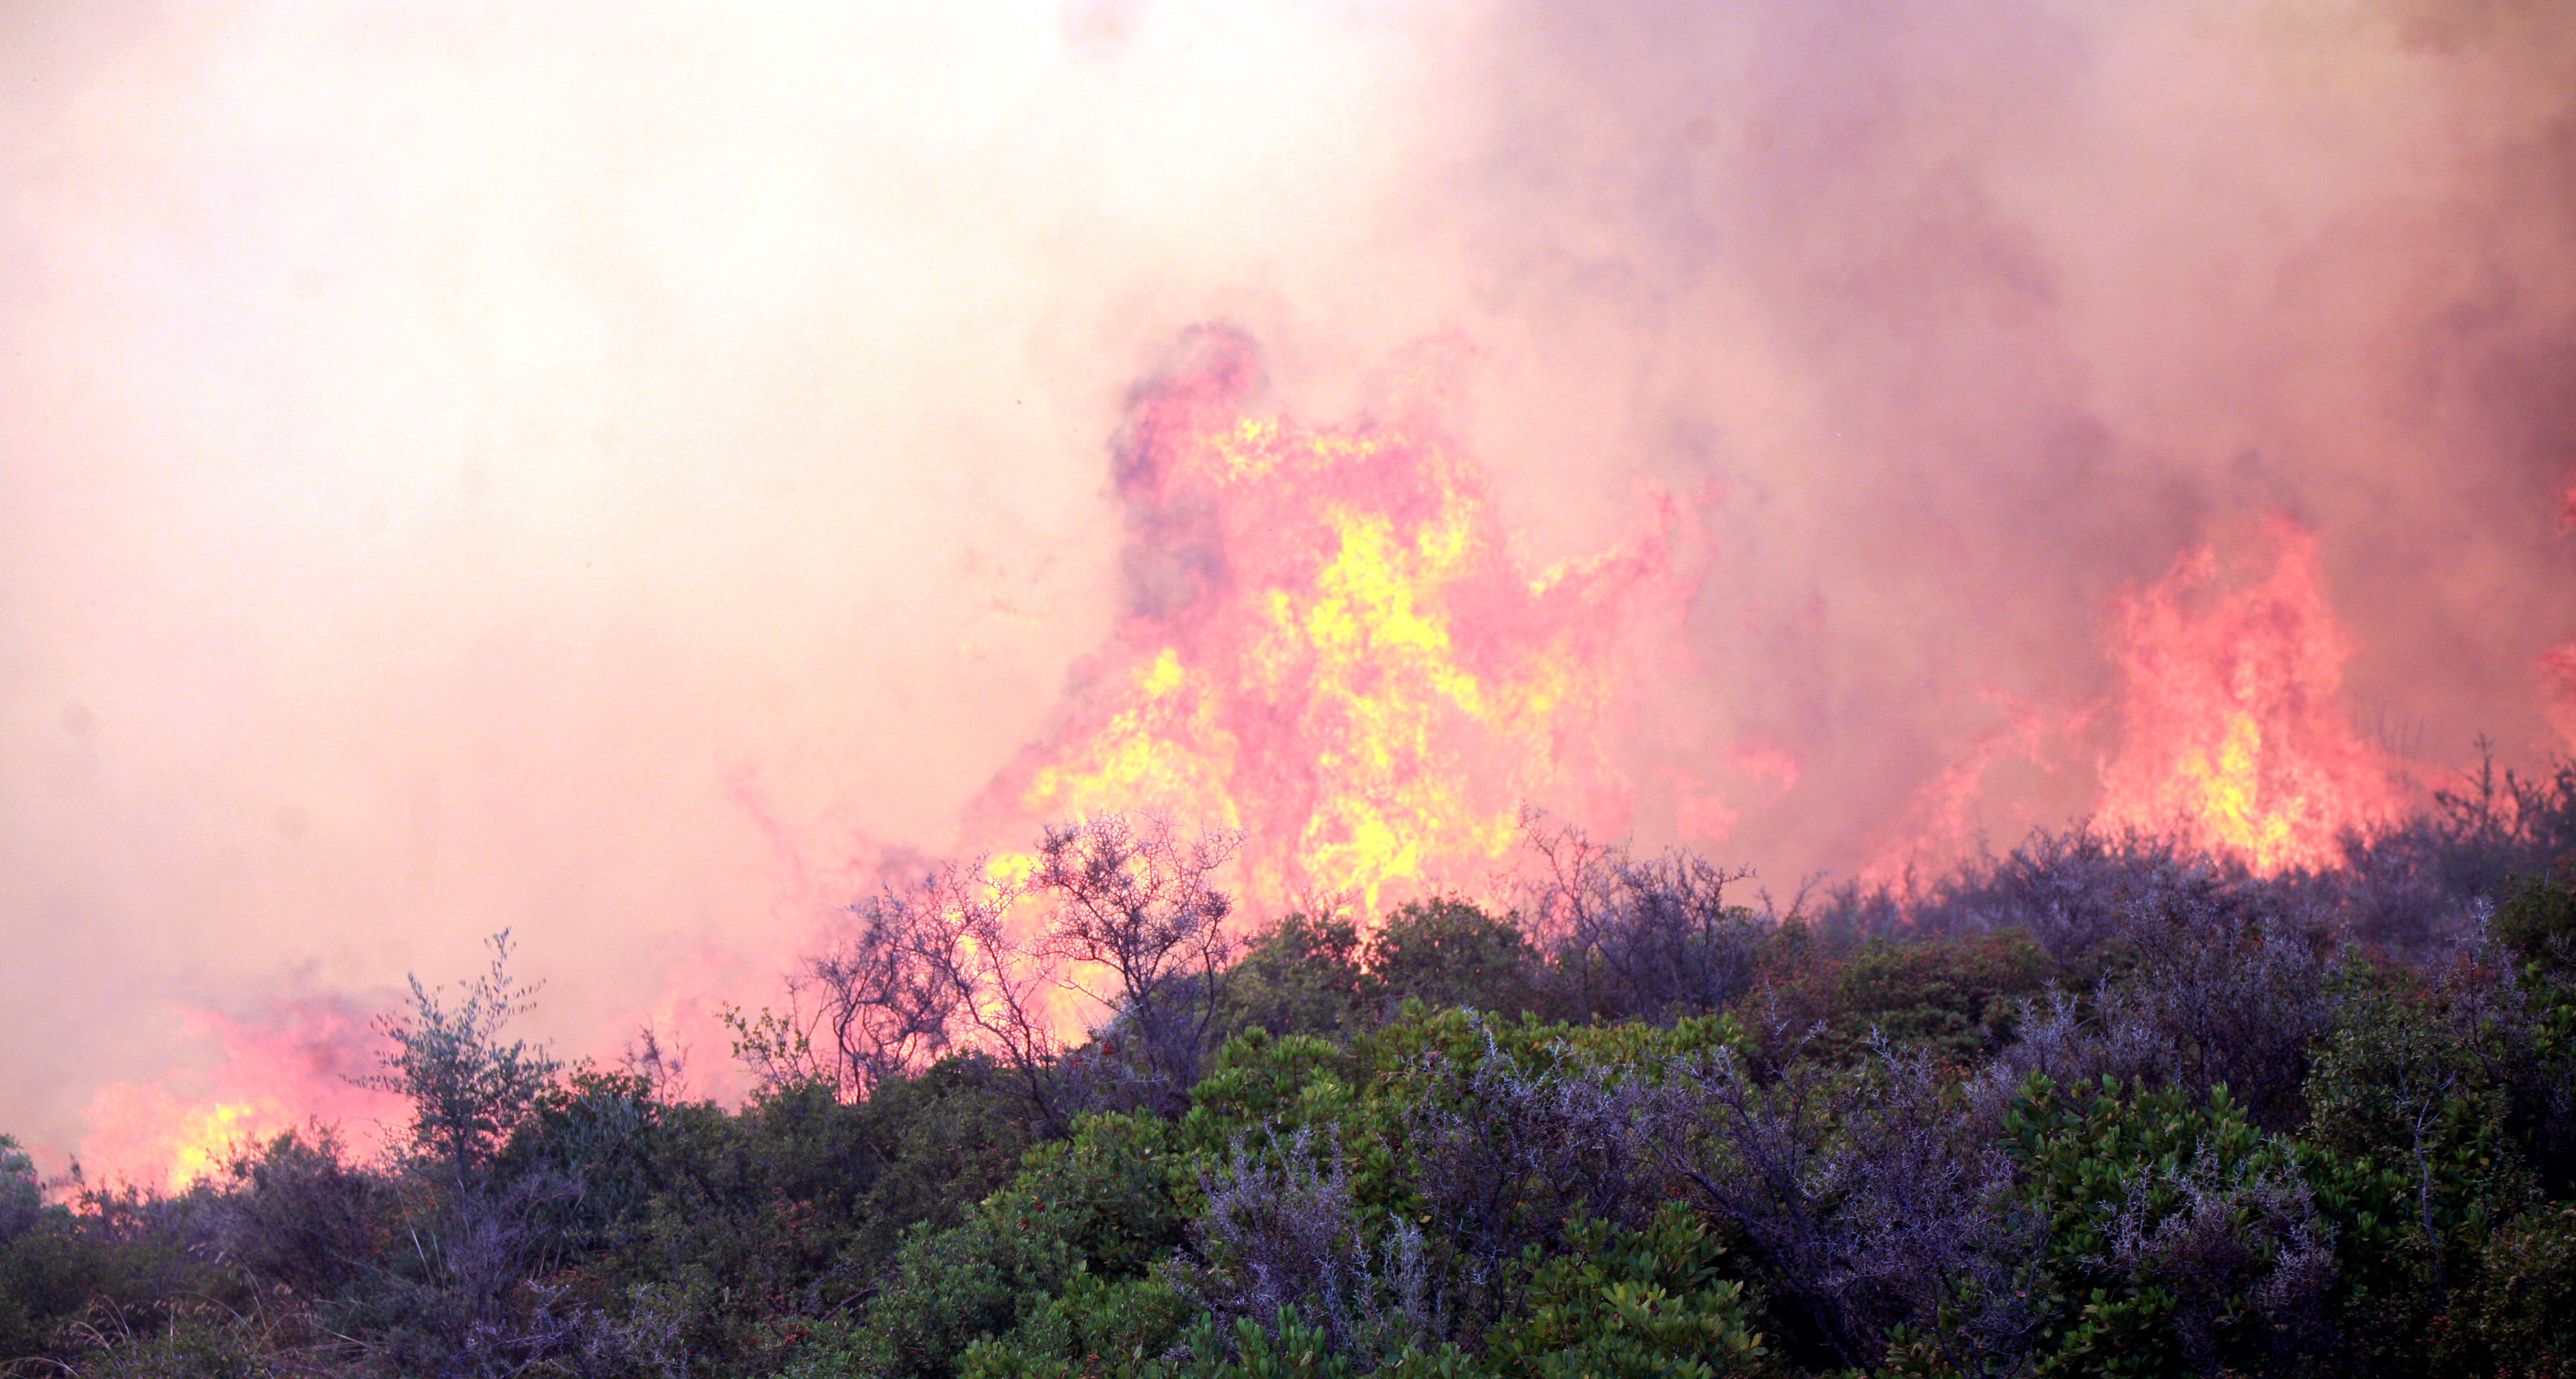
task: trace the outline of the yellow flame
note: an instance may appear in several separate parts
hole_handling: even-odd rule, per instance
[[[216,1174],[238,1147],[285,1129],[286,1118],[274,1108],[243,1101],[221,1101],[190,1111],[173,1130],[167,1184],[174,1191],[183,1189],[196,1180]]]
[[[1389,886],[1420,880],[1440,857],[1498,857],[1510,848],[1518,828],[1516,799],[1476,807],[1460,784],[1461,764],[1444,759],[1444,720],[1456,717],[1503,735],[1544,737],[1552,715],[1578,698],[1583,673],[1560,648],[1542,647],[1497,686],[1461,661],[1445,594],[1469,571],[1475,552],[1474,513],[1454,504],[1405,528],[1385,513],[1338,505],[1323,514],[1335,544],[1308,586],[1269,588],[1258,602],[1262,626],[1246,650],[1243,669],[1261,688],[1296,688],[1312,754],[1311,763],[1328,786],[1294,844],[1306,871],[1333,888],[1354,891],[1373,909]],[[1125,700],[1076,752],[1035,772],[1021,800],[1033,812],[1123,808],[1140,799],[1182,800],[1231,829],[1243,824],[1237,777],[1241,744],[1220,719],[1220,690],[1194,680],[1177,647],[1164,646],[1134,673]],[[1236,472],[1265,472],[1276,465],[1274,424],[1245,423],[1233,432]]]
[[[2272,568],[2259,579],[2221,590],[2212,553],[2189,552],[2166,578],[2118,604],[2116,652],[2124,676],[2123,742],[2105,769],[2103,815],[2111,822],[2183,830],[2202,843],[2235,852],[2260,872],[2330,864],[2344,835],[2390,815],[2401,794],[2397,761],[2356,733],[2342,707],[2340,680],[2348,648],[2326,598],[2312,537],[2284,520],[2271,524]]]
[[[1005,851],[992,854],[985,861],[986,878],[996,889],[1006,892],[1025,890],[1033,881],[1041,866],[1041,859],[1037,854],[1023,851]]]
[[[1525,803],[1617,815],[1626,796],[1602,749],[1601,720],[1626,687],[1612,651],[1632,615],[1631,593],[1669,577],[1661,523],[1638,546],[1532,578],[1511,561],[1472,463],[1413,422],[1318,430],[1273,418],[1216,417],[1204,394],[1183,391],[1188,405],[1137,413],[1146,467],[1134,493],[1158,515],[1177,515],[1209,558],[1186,606],[1139,615],[1121,630],[1126,667],[1052,744],[1032,750],[991,796],[996,816],[1041,819],[1142,809],[1245,835],[1235,884],[1253,905],[1293,903],[1323,892],[1351,896],[1373,911],[1392,893],[1487,881],[1515,844]]]
[[[2254,714],[2240,710],[2228,714],[2215,747],[2193,751],[2178,768],[2185,813],[2203,820],[2208,834],[2220,844],[2243,853],[2258,870],[2274,870],[2305,855],[2294,834],[2295,801],[2266,798],[2262,778],[2264,741],[2262,726]]]

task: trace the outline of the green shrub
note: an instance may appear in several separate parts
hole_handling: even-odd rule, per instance
[[[2354,963],[2338,982],[2339,1027],[2320,1052],[2308,1085],[2310,1177],[2341,1235],[2343,1266],[2335,1300],[2349,1362],[2391,1375],[2530,1372],[2551,1355],[2550,1328],[2530,1304],[2565,1288],[2564,1217],[2551,1210],[2529,1152],[2547,1148],[2547,1101],[2564,1095],[2534,1043],[2549,1014],[2515,1004],[2509,980],[2468,968],[2426,976],[2399,968]]]
[[[1539,1009],[1542,1001],[1535,979],[1540,958],[1520,929],[1464,900],[1446,898],[1406,904],[1386,917],[1367,947],[1366,967],[1375,996],[1389,1012],[1411,999],[1436,1007],[1466,1007],[1510,1017]]]
[[[198,1231],[194,1217],[207,1203],[204,1189],[177,1200],[129,1189],[85,1191],[75,1207],[45,1203],[33,1164],[9,1137],[0,1136],[0,1366],[15,1365],[27,1372],[58,1372],[111,1351],[160,1345],[183,1299],[237,1306],[247,1301],[235,1282],[186,1248]]]
[[[1341,1039],[1378,1015],[1371,976],[1361,965],[1362,944],[1354,925],[1346,919],[1294,913],[1254,935],[1229,973],[1217,1025],[1225,1038],[1258,1028],[1275,1035],[1310,1035]]]
[[[1530,1276],[1514,1308],[1485,1334],[1486,1364],[1495,1374],[1536,1379],[1647,1379],[1652,1376],[1698,1379],[1766,1372],[1767,1346],[1752,1322],[1754,1307],[1742,1284],[1719,1277],[1720,1245],[1704,1223],[1677,1206],[1668,1206],[1642,1231],[1616,1231],[1605,1222],[1583,1219],[1568,1223],[1564,1252],[1547,1257],[1533,1249],[1524,1262]]]
[[[1010,1335],[976,1341],[962,1356],[961,1379],[1076,1379],[1080,1376],[1137,1373],[1158,1364],[1177,1345],[1193,1320],[1203,1315],[1161,1279],[1151,1277],[1108,1281],[1078,1266],[1062,1292],[1034,1306]]]
[[[2021,931],[1899,942],[1874,936],[1846,956],[1830,956],[1805,940],[1803,929],[1783,928],[1765,949],[1766,990],[1753,997],[1768,1027],[1793,1029],[1805,1042],[1796,1055],[1835,1061],[1855,1060],[1875,1035],[1904,1047],[1924,1047],[1945,1063],[1962,1066],[1989,1057],[2012,1037],[2017,1000],[2039,993],[2057,971],[2046,950]],[[1790,1048],[1766,1049],[1773,1058],[1790,1056]]]
[[[230,1164],[216,1216],[218,1244],[228,1262],[264,1283],[310,1300],[333,1299],[365,1286],[396,1225],[400,1198],[384,1176],[348,1162],[335,1136],[324,1130],[283,1133],[255,1151],[238,1154]]]
[[[2455,1316],[2461,1372],[2556,1379],[2576,1373],[2576,1204],[2530,1209],[2499,1225],[2487,1238],[2478,1261],[2479,1286],[2460,1300]]]
[[[1192,1171],[1175,1149],[1169,1125],[1147,1117],[1095,1116],[1078,1120],[1072,1140],[1036,1146],[1012,1184],[982,1201],[963,1223],[945,1230],[918,1230],[904,1242],[880,1291],[865,1307],[853,1332],[804,1361],[806,1373],[921,1376],[938,1379],[954,1374],[970,1344],[1009,1333],[1082,1274],[1113,1282],[1136,1278],[1180,1244],[1184,1220],[1174,1190]]]
[[[2523,961],[2554,971],[2576,970],[2576,853],[2560,859],[2543,875],[2522,884],[2498,909],[2493,924],[2496,938]]]
[[[2030,1287],[2036,1305],[2034,1373],[2192,1376],[2223,1368],[2238,1372],[2288,1372],[2330,1342],[2326,1305],[2335,1276],[2334,1235],[2289,1146],[2256,1131],[2222,1087],[2200,1106],[2174,1088],[2146,1091],[2110,1084],[2064,1091],[2035,1076],[2008,1121],[2007,1132],[2026,1196],[2049,1227]]]

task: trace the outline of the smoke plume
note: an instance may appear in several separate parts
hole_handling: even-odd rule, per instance
[[[144,1140],[92,1116],[245,1101],[221,1030],[276,1029],[281,1002],[380,1009],[407,972],[450,978],[503,926],[545,990],[534,1033],[607,1057],[650,1020],[721,1090],[720,1000],[759,1000],[849,895],[908,858],[1019,843],[975,833],[1018,770],[1103,712],[1102,679],[1176,596],[1117,464],[1133,388],[1207,321],[1258,342],[1262,415],[1326,436],[1394,423],[1413,341],[1458,341],[1431,426],[1472,472],[1506,569],[1529,577],[1641,542],[1658,492],[1706,531],[1684,626],[1631,677],[1596,749],[1640,841],[1686,840],[1780,881],[2092,812],[2124,739],[2122,609],[2166,597],[2177,629],[2245,605],[2241,586],[2149,593],[2192,560],[2259,586],[2283,529],[2303,534],[2341,675],[2300,733],[2437,781],[2489,738],[2515,764],[2575,742],[2576,535],[2576,22],[2549,0],[1755,0],[1718,4],[1074,4],[686,6],[17,4],[0,28],[0,892],[9,960],[0,966],[0,1125],[52,1156]]]

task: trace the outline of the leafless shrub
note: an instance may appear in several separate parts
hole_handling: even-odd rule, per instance
[[[2272,916],[2241,916],[2188,908],[2162,916],[2157,927],[2140,929],[2146,952],[2133,986],[2138,1018],[2172,1041],[2179,1055],[2173,1077],[2199,1094],[2224,1083],[2246,1107],[2249,1117],[2269,1130],[2295,1126],[2302,1116],[2301,1087],[2308,1071],[2310,1043],[2331,1026],[2334,1011],[2325,990],[2324,934]]]
[[[521,1333],[520,1293],[528,1281],[549,1275],[566,1263],[560,1234],[545,1229],[542,1223],[556,1208],[578,1194],[578,1185],[559,1174],[541,1171],[506,1181],[475,1183],[410,1224],[410,1242],[427,1281],[446,1301],[445,1320],[461,1329],[460,1351],[475,1358]]]
[[[2023,1084],[2034,1074],[2044,1075],[2060,1088],[2096,1085],[2106,1076],[2120,1083],[2161,1081],[2179,1061],[2173,1038],[2146,1018],[2140,1002],[2124,989],[2105,982],[2084,999],[2053,985],[2038,997],[2017,1002],[2016,1040],[1970,1076],[1965,1086],[1970,1107],[1981,1125],[2000,1128]]]
[[[2519,876],[2533,875],[2576,846],[2576,761],[2561,761],[2537,776],[2495,770],[2491,758],[2453,787],[2434,791],[2428,808],[2375,829],[2344,836],[2334,866],[2267,877],[2254,875],[2242,861],[2164,833],[2088,825],[2036,833],[2007,855],[1974,857],[1927,886],[1846,887],[1827,896],[1808,917],[1829,943],[1845,945],[1876,934],[1984,932],[2002,928],[2024,928],[2062,962],[2090,954],[2130,933],[2134,921],[2180,910],[2221,914],[2240,921],[2254,913],[2312,915],[2330,923],[2335,935],[2420,964],[2473,932],[2483,907],[2497,902]]]
[[[1929,1320],[1948,1303],[1956,1316],[1948,1336],[1962,1364],[2011,1356],[2035,1321],[2014,1281],[2036,1256],[2040,1223],[2014,1206],[2008,1160],[1992,1142],[1977,1139],[1945,1094],[1927,1055],[1897,1055],[1881,1044],[1863,1076],[1839,1076],[1812,1063],[1792,1062],[1778,1081],[1759,1086],[1731,1050],[1705,1057],[1675,1079],[1677,1116],[1656,1141],[1708,1210],[1740,1231],[1773,1291],[1844,1366],[1874,1363],[1893,1324]]]
[[[2060,963],[2090,954],[2163,916],[2180,912],[2230,917],[2266,903],[2263,886],[2241,863],[2162,834],[2134,829],[2108,830],[2084,825],[2061,831],[2040,831],[2004,856],[1973,858],[1920,893],[1897,898],[1908,926],[1919,932],[1955,934],[2024,929]]]
[[[1327,1272],[1353,1251],[1355,1230],[1345,1160],[1336,1141],[1319,1154],[1311,1128],[1302,1127],[1270,1156],[1250,1152],[1238,1138],[1224,1168],[1204,1180],[1208,1208],[1190,1230],[1193,1243],[1219,1271],[1194,1275],[1192,1292],[1212,1309],[1228,1315],[1266,1318],[1317,1293]]]
[[[1879,1335],[1895,1322],[1928,1320],[1947,1305],[1955,1315],[1943,1342],[1953,1361],[1971,1374],[2020,1352],[2039,1318],[2027,1302],[2026,1273],[2035,1267],[2043,1225],[2017,1201],[2009,1160],[1995,1142],[1978,1135],[1938,1076],[1928,1051],[1898,1054],[1882,1043],[1874,1047],[1874,1068],[1847,1103],[1850,1167],[1844,1171],[1849,1189],[1838,1214],[1855,1228],[1848,1275],[1855,1316],[1877,1312]]]
[[[682,1379],[701,1371],[686,1332],[687,1305],[670,1298],[660,1284],[638,1284],[627,1290],[626,1317],[578,1300],[571,1285],[531,1279],[517,1293],[513,1310],[501,1317],[472,1324],[451,1372],[476,1376],[563,1376],[567,1379],[637,1379],[641,1376]]]
[[[1197,1077],[1222,1004],[1224,970],[1233,952],[1223,927],[1232,903],[1211,881],[1238,846],[1230,835],[1211,835],[1184,843],[1168,820],[1150,819],[1142,829],[1115,815],[1047,830],[1034,883],[1052,901],[1044,952],[1071,965],[1067,980],[1114,1012],[1115,1028],[1132,1038],[1139,1062],[1166,1101],[1184,1102]],[[1086,973],[1106,972],[1109,985],[1088,985]]]
[[[2434,791],[2431,807],[2390,827],[2344,840],[2339,866],[2300,881],[2336,913],[2339,935],[2415,963],[2435,961],[2457,943],[2471,941],[2495,904],[2505,898],[2518,878],[2536,875],[2576,846],[2576,762],[2561,760],[2537,777],[2496,769],[2483,741],[2481,765],[2450,788]]]
[[[1724,869],[1684,852],[1640,860],[1620,846],[1596,844],[1572,827],[1547,834],[1534,815],[1525,822],[1531,846],[1542,861],[1542,874],[1528,903],[1551,958],[1551,975],[1567,1004],[1584,1016],[1658,1019],[1717,1011],[1752,986],[1754,948],[1768,928],[1749,908],[1726,903],[1726,887],[1749,878],[1749,871]]]
[[[2176,1084],[2202,1096],[2225,1084],[2257,1123],[2276,1131],[2299,1123],[2312,1043],[2332,1027],[2334,1014],[2321,933],[2276,917],[2177,903],[2177,909],[2136,917],[2129,928],[2137,948],[2135,969],[2122,980],[2102,982],[2084,999],[2053,987],[2040,998],[2019,1003],[2016,1040],[1970,1079],[1970,1097],[1983,1123],[1997,1124],[2014,1091],[2033,1073],[2044,1073],[2061,1086],[2089,1085],[2104,1077],[2149,1085]]]
[[[1208,1208],[1189,1233],[1197,1258],[1176,1260],[1164,1274],[1185,1296],[1224,1318],[1245,1318],[1272,1329],[1285,1305],[1326,1330],[1335,1350],[1369,1369],[1409,1345],[1423,1344],[1447,1331],[1448,1299],[1420,1229],[1400,1219],[1374,1244],[1363,1238],[1354,1215],[1345,1158],[1333,1130],[1303,1127],[1266,1153],[1250,1152],[1239,1139],[1223,1168],[1205,1178]]]
[[[1654,1161],[1644,1125],[1658,1113],[1656,1096],[1635,1068],[1605,1067],[1558,1052],[1527,1063],[1500,1047],[1487,1026],[1482,1057],[1463,1069],[1435,1053],[1415,1071],[1427,1090],[1406,1108],[1406,1136],[1421,1164],[1420,1188],[1473,1255],[1489,1260],[1515,1258],[1525,1246],[1553,1239],[1575,1213],[1632,1228],[1643,1227],[1660,1199],[1665,1175]]]
[[[2296,1168],[2276,1164],[2248,1174],[2228,1171],[2205,1145],[2190,1165],[2147,1169],[2133,1178],[2104,1256],[2092,1262],[2165,1287],[2178,1301],[2172,1321],[2189,1363],[2202,1372],[2214,1369],[2222,1340],[2251,1337],[2259,1349],[2282,1358],[2312,1348],[2327,1335],[2327,1301],[2336,1275],[2332,1223],[2321,1218]]]

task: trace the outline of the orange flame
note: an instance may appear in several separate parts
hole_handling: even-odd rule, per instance
[[[2002,720],[1979,734],[1953,762],[1919,787],[1888,842],[1857,873],[1864,884],[1905,889],[1918,877],[1954,865],[1988,842],[1986,809],[1999,799],[1994,774],[2008,762],[2024,763],[2054,774],[2070,742],[2097,718],[2098,704],[2067,710],[2051,710],[1995,689],[1979,695]]]
[[[2206,548],[2183,557],[2167,577],[2115,606],[2113,655],[2122,679],[2120,744],[2103,772],[2102,820],[2113,825],[2179,829],[2197,843],[2238,854],[2262,872],[2326,865],[2337,859],[2337,838],[2392,817],[2401,803],[2400,764],[2355,733],[2339,695],[2350,647],[2323,594],[2314,537],[2285,518],[2268,523],[2274,558],[2265,578],[2222,593],[2216,556]]]
[[[1118,484],[1130,512],[1131,616],[1097,664],[1092,693],[1056,734],[1002,774],[978,811],[996,835],[1024,820],[1142,809],[1244,834],[1243,889],[1255,903],[1292,903],[1327,893],[1356,896],[1373,912],[1386,892],[1479,881],[1515,846],[1523,805],[1540,804],[1604,831],[1624,829],[1632,797],[1606,746],[1626,707],[1643,638],[1672,635],[1689,586],[1671,554],[1690,514],[1660,494],[1647,532],[1604,555],[1531,576],[1510,553],[1480,469],[1426,417],[1318,428],[1247,412],[1259,372],[1253,344],[1229,330],[1196,333],[1191,363],[1138,393],[1120,446]]]
[[[189,1012],[189,1023],[218,1042],[224,1055],[206,1095],[186,1097],[161,1084],[121,1082],[100,1087],[87,1109],[91,1128],[78,1153],[85,1169],[104,1177],[177,1189],[220,1170],[236,1151],[318,1119],[335,1125],[345,1146],[363,1155],[383,1147],[387,1126],[404,1117],[400,1098],[359,1085],[353,1079],[375,1071],[379,1036],[365,1016],[343,1002],[309,1000],[283,1003],[253,1021],[238,1021],[210,1011]]]

